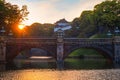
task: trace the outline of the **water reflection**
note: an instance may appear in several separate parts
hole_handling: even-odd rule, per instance
[[[103,70],[105,69],[101,70],[67,70],[63,71],[62,69],[62,71],[47,69],[30,69],[28,70],[17,70],[4,72],[0,72],[0,80],[119,80],[120,78],[120,70],[118,69],[115,70],[111,69]]]
[[[63,60],[61,61],[57,61],[56,63],[58,71],[59,70],[63,70],[64,68],[64,61]]]
[[[0,67],[0,80],[119,80],[120,76],[120,69],[112,69],[110,68],[114,68],[112,64],[103,59],[104,60],[97,60],[77,59],[73,59],[69,58],[62,62],[57,62],[53,59],[44,59],[46,60],[40,59],[15,59],[14,62],[5,64],[1,64]]]
[[[20,60],[22,59],[16,59],[15,61],[14,59],[14,64],[15,66],[14,67],[21,69],[51,69],[56,67],[56,63],[54,63],[55,61],[54,59],[44,60],[39,59],[41,60],[37,59],[33,60],[35,59],[31,59],[25,60],[27,59]]]
[[[42,60],[48,59],[46,60],[51,59],[54,57],[48,56],[32,56],[28,59],[35,59],[33,60],[38,59],[44,59]]]
[[[69,70],[74,70],[89,69],[110,69],[116,67],[111,63],[109,62],[104,59],[99,60],[89,59],[78,59],[68,58],[64,60],[64,63],[63,61],[57,62],[56,61],[56,60],[52,58],[48,59],[33,59],[29,58],[31,59],[15,59],[14,62],[11,63],[7,63],[6,65],[6,69],[8,70],[12,69],[15,70],[19,69],[17,70],[22,69],[53,69],[66,70],[71,69]]]
[[[106,59],[77,59],[67,58],[65,61],[64,65],[65,69],[109,69],[114,67],[112,63],[107,61]]]

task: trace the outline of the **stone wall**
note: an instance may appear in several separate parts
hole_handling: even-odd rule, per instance
[[[120,63],[120,37],[119,36],[115,36],[117,37],[114,37],[114,62],[116,63]]]
[[[6,61],[6,45],[4,37],[0,37],[0,62],[2,63]]]

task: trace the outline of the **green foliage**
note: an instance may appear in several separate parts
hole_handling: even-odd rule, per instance
[[[89,37],[94,32],[95,29],[97,29],[95,28],[95,24],[94,24],[94,16],[93,16],[93,11],[83,11],[81,15],[79,18],[76,18],[72,21],[72,26],[74,27],[72,28],[75,32],[78,32],[79,31],[79,33],[77,34],[77,37]],[[73,34],[75,34],[74,32]],[[74,28],[76,28],[74,29]],[[76,31],[75,30],[76,29]],[[77,31],[77,30],[79,30]]]
[[[120,2],[117,1],[119,0],[107,0],[103,2],[102,3],[95,6],[94,8],[94,12],[96,24],[98,26],[102,26],[106,27],[110,29],[114,29],[116,26],[120,26],[119,22],[120,24],[120,15],[119,17],[120,13]]]
[[[71,23],[72,29],[65,31],[65,35],[69,37],[77,37],[79,35],[80,29],[80,25],[79,27],[80,22],[79,18],[75,18]]]
[[[101,33],[105,34],[108,30],[111,30],[113,33],[116,26],[119,27],[120,25],[120,1],[118,0],[107,0],[103,2],[99,4],[98,4],[95,6],[93,11],[83,11],[80,17],[74,19],[71,24],[72,24],[72,30],[69,30],[72,32],[68,32],[74,35],[72,36],[76,35],[78,37],[89,37],[97,33],[99,33],[97,34]]]
[[[107,63],[106,59],[97,60],[99,59],[95,60],[97,59],[87,59],[89,60],[85,59],[70,59],[69,58],[65,59],[65,60],[64,64],[65,62],[64,66],[68,68],[66,69],[100,69],[105,68],[103,69],[108,68],[108,66],[110,67],[111,65],[108,63]],[[107,66],[105,65],[109,65]]]
[[[102,56],[98,53],[100,52],[97,52],[97,51],[93,49],[89,49],[81,48],[82,49],[78,49],[72,52],[69,56],[75,56],[88,55],[93,55]]]
[[[93,35],[89,38],[106,38],[107,36],[107,34],[96,34],[94,35]]]

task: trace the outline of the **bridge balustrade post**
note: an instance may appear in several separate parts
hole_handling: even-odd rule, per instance
[[[119,36],[115,36],[114,39],[114,63],[116,64],[120,64],[120,37]]]
[[[6,44],[5,37],[1,36],[0,39],[0,63],[5,63],[6,61]]]

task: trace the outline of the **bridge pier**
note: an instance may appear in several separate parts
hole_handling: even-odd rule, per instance
[[[116,64],[120,64],[120,37],[118,36],[117,35],[114,39],[114,63]]]
[[[62,43],[57,43],[57,69],[62,70],[64,66],[63,56],[64,52],[64,44]]]
[[[62,61],[63,59],[64,50],[63,47],[63,43],[57,43],[57,61]]]
[[[4,37],[0,37],[0,63],[5,63],[6,61],[6,45],[5,38]]]
[[[57,63],[59,64],[63,64],[64,60],[63,62],[64,49],[64,40],[63,42],[64,36],[64,31],[60,29],[57,31]]]

